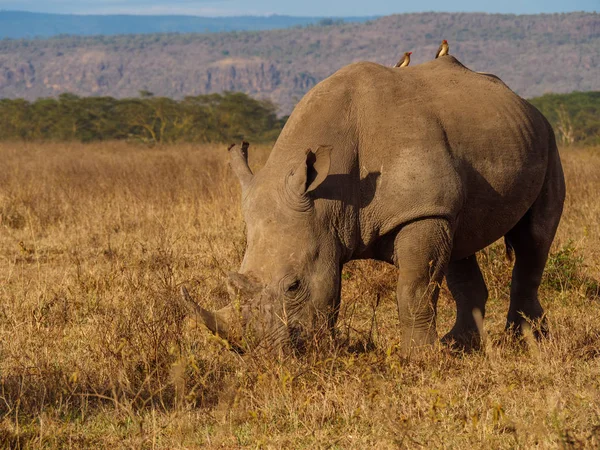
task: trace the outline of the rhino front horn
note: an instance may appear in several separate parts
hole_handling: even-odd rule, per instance
[[[181,286],[181,295],[188,312],[200,321],[212,332],[227,340],[230,338],[230,328],[229,323],[231,319],[233,308],[230,306],[224,308],[218,311],[213,312],[206,310],[200,306],[194,301],[185,287],[186,286]]]

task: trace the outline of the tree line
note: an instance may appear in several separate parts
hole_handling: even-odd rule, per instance
[[[135,140],[153,144],[181,142],[230,142],[248,139],[257,142],[275,141],[285,122],[285,118],[277,118],[275,105],[268,101],[257,100],[243,93],[226,92],[222,94],[192,96],[179,100],[156,96],[146,91],[141,91],[138,98],[117,99],[110,97],[81,97],[71,94],[63,94],[56,98],[42,98],[32,102],[21,99],[0,99],[0,140],[39,140],[72,141]]]
[[[243,93],[232,92],[186,97],[180,101],[156,96],[146,91],[141,91],[138,98],[117,99],[110,97],[81,97],[71,94],[63,94],[56,98],[42,98],[32,102],[21,99],[0,99],[0,140],[39,140],[72,141],[133,140],[154,144],[181,142],[232,142],[246,139],[255,142],[271,142],[276,139],[287,118],[278,118],[275,105],[268,101],[255,99]],[[548,118],[554,129],[559,143],[564,145],[579,144],[600,145],[600,92],[576,92],[569,94],[549,94],[529,100]]]
[[[600,145],[600,91],[593,91],[589,92],[575,92],[568,94],[547,94],[529,101],[542,112],[553,126],[558,142],[564,145],[580,144],[593,145]]]

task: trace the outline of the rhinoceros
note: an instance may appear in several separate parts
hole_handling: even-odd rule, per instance
[[[247,246],[239,272],[230,274],[229,285],[239,300],[216,312],[205,310],[184,293],[194,312],[210,330],[232,341],[252,335],[252,343],[266,343],[272,348],[299,348],[334,327],[338,315],[343,265],[353,259],[376,259],[396,265],[398,273],[397,300],[402,346],[406,351],[437,342],[436,304],[443,276],[457,306],[456,323],[442,340],[465,348],[478,339],[480,325],[476,319],[484,316],[488,292],[475,254],[504,236],[508,251],[514,251],[515,259],[506,327],[518,332],[526,321],[546,320],[537,295],[548,254],[562,213],[565,191],[563,171],[553,131],[544,115],[509,89],[497,76],[470,71],[451,55],[400,70],[365,61],[346,66],[314,87],[297,105],[275,144],[264,167],[254,175],[248,165],[248,144],[230,149],[231,165],[241,184],[242,208],[247,234]]]

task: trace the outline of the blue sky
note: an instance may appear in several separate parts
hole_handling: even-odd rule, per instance
[[[437,11],[494,12],[523,14],[578,11],[600,11],[600,0],[482,0],[425,0],[405,2],[390,0],[250,0],[86,0],[0,0],[0,9],[63,13],[94,14],[177,14],[214,16],[252,14],[260,15],[275,14],[305,16],[358,16],[381,15],[406,12]]]

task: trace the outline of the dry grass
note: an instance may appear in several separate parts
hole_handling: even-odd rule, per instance
[[[223,147],[186,147],[150,149],[117,143],[100,145],[0,144],[0,447],[20,448],[343,448],[597,448],[600,444],[600,300],[597,293],[600,270],[600,148],[562,151],[569,189],[567,205],[542,292],[552,332],[552,338],[538,344],[508,342],[502,331],[507,307],[510,268],[498,244],[480,254],[491,297],[485,326],[490,338],[485,352],[455,356],[433,349],[424,358],[407,362],[398,355],[397,317],[394,304],[395,269],[373,262],[352,263],[344,271],[343,309],[338,331],[348,341],[302,358],[273,361],[257,355],[238,356],[194,322],[185,319],[177,301],[177,286],[184,282],[205,305],[219,306],[227,302],[223,272],[238,267],[244,250],[244,232],[239,211],[238,188],[226,164]],[[446,290],[440,301],[440,333],[450,329],[455,308]],[[253,156],[259,166],[269,149],[254,149]]]

